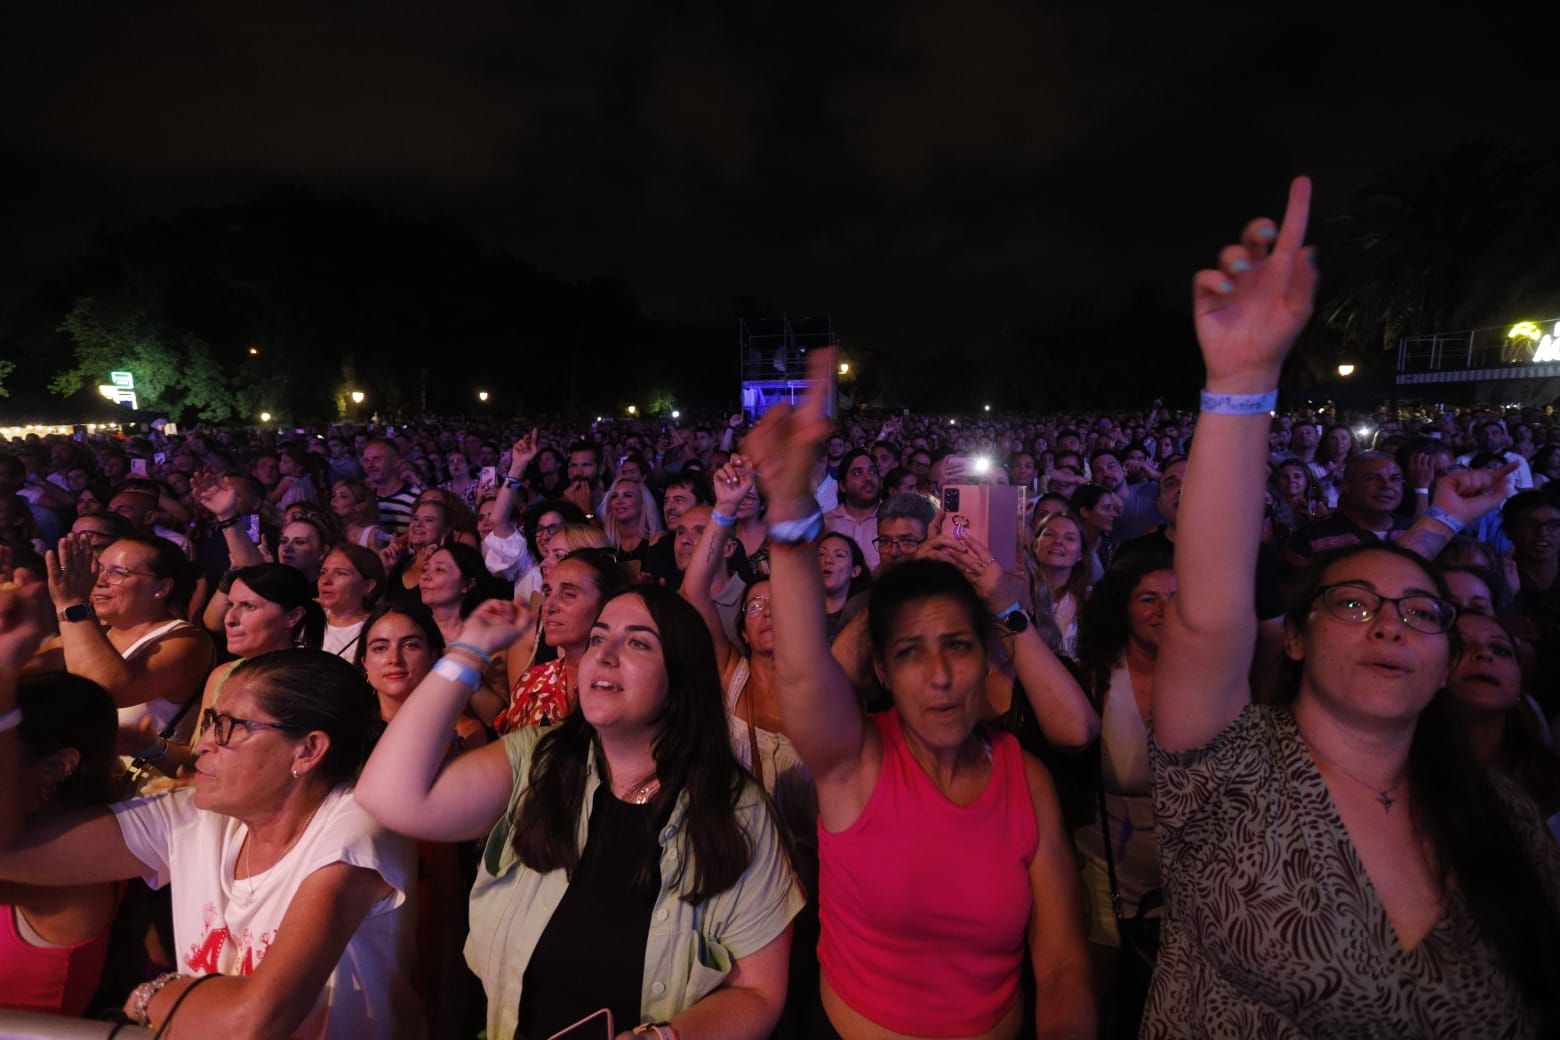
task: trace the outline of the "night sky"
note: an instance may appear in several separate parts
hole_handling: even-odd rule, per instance
[[[566,277],[620,275],[650,313],[709,321],[752,311],[831,312],[848,341],[918,351],[997,341],[1004,326],[1083,296],[1106,308],[1133,292],[1181,305],[1189,275],[1254,212],[1277,210],[1292,171],[1317,179],[1319,220],[1340,209],[1380,171],[1459,142],[1523,145],[1554,135],[1554,18],[1466,4],[1458,17],[1365,4],[1243,5],[966,3],[820,5],[635,3],[542,5],[14,4],[0,46],[0,153],[8,172],[0,266],[8,288],[70,256],[94,229],[291,185],[419,216],[446,215],[533,264]]]

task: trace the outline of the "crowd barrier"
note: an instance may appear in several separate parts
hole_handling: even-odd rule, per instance
[[[153,1034],[147,1030],[131,1025],[116,1026],[110,1022],[4,1010],[0,1010],[0,1040],[109,1040],[152,1040]]]

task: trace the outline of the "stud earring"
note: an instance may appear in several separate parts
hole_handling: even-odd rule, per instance
[[[296,767],[291,768],[291,776],[293,780],[299,779],[300,775]]]

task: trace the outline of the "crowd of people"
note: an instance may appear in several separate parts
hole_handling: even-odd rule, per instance
[[[1395,408],[1351,416],[1277,401],[1279,369],[1310,313],[1316,266],[1304,242],[1310,185],[1296,181],[1283,222],[1253,221],[1194,281],[1194,313],[1208,381],[1199,406],[1050,414],[828,416],[823,393],[767,412],[690,421],[405,422],[16,439],[0,455],[0,1008],[73,1016],[119,1014],[164,1036],[756,1039],[1273,1036],[1536,1037],[1560,1034],[1560,424],[1550,408]],[[1018,544],[960,514],[945,490],[1016,486]],[[827,384],[834,358],[810,356],[813,385]]]

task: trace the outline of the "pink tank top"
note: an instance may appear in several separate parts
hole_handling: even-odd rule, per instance
[[[85,1013],[89,1001],[100,980],[106,959],[111,928],[106,926],[99,935],[81,943],[59,947],[39,947],[28,943],[18,931],[15,907],[0,903],[0,1008],[77,1017]]]
[[[1018,998],[1026,932],[1033,903],[1028,871],[1039,837],[1021,750],[1011,734],[993,735],[991,779],[973,804],[961,807],[949,802],[910,754],[896,710],[871,717],[883,740],[882,769],[865,809],[850,828],[831,834],[820,825],[820,962],[825,976],[842,1001],[869,1020],[895,1032],[927,1037],[980,1035],[995,1026]]]

